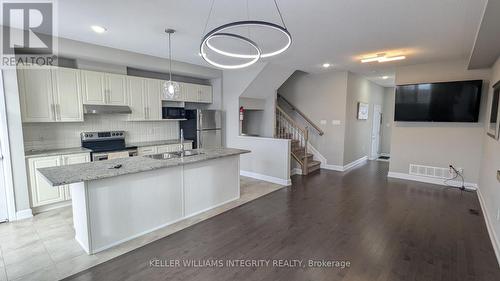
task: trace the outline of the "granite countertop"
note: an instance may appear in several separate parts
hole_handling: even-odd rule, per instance
[[[173,144],[178,144],[181,142],[180,139],[172,139],[168,140],[151,141],[133,142],[127,142],[127,146],[147,147],[148,146],[168,145]],[[190,143],[194,141],[190,140],[185,139],[184,142],[186,143]]]
[[[40,157],[50,156],[54,156],[68,154],[89,153],[91,152],[91,150],[86,148],[80,147],[75,147],[73,148],[54,149],[44,150],[31,150],[25,151],[25,158]]]
[[[56,186],[78,182],[95,180],[148,171],[164,168],[172,167],[200,162],[220,158],[248,153],[251,151],[231,148],[219,148],[215,149],[196,149],[202,154],[181,158],[173,158],[165,160],[153,159],[145,156],[141,156],[108,160],[79,164],[61,166],[37,169],[54,186]],[[112,168],[120,164],[121,168]]]

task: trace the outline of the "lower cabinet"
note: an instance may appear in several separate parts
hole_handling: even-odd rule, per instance
[[[139,147],[138,150],[138,155],[141,156],[157,154],[172,152],[179,151],[181,150],[181,144],[179,143],[180,144],[161,145],[157,146]],[[187,150],[192,149],[192,142],[188,142],[184,143],[184,149]]]
[[[31,199],[31,207],[37,207],[60,202],[71,199],[71,194],[67,185],[57,187],[53,187],[36,169],[42,168],[90,162],[90,153],[78,153],[80,154],[59,155],[55,156],[39,157],[29,158],[27,162],[29,177],[29,184]]]

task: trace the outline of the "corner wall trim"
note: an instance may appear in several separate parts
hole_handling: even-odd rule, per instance
[[[481,190],[482,189],[478,188],[477,193],[479,200],[480,205],[483,215],[488,232],[497,260],[497,261],[500,267],[500,241],[493,230],[493,225],[491,222],[491,220],[486,211],[486,207],[484,199],[482,195]]]
[[[253,172],[240,170],[240,175],[265,181],[281,185],[287,186],[291,185],[291,179],[287,179],[287,180],[279,178],[261,174]]]
[[[415,175],[412,175],[404,173],[393,172],[389,172],[388,175],[389,178],[394,178],[414,181],[427,183],[446,186],[445,182],[444,184],[444,179],[438,178],[427,177]],[[474,191],[478,189],[478,185],[477,183],[473,183],[465,182],[466,189],[470,190],[474,190]],[[461,187],[462,184],[461,181],[448,181],[448,185],[451,186],[457,187]]]
[[[17,211],[16,214],[16,220],[28,219],[29,218],[33,217],[32,210],[30,209],[24,209],[26,210]]]

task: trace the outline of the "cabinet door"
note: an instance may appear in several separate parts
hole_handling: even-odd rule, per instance
[[[53,203],[60,202],[65,200],[65,191],[64,187],[54,187],[36,170],[40,168],[59,166],[61,163],[61,156],[52,156],[50,157],[30,158],[28,161],[29,166],[30,184],[31,197],[32,201],[32,206],[35,207]]]
[[[145,79],[137,77],[127,77],[128,104],[132,112],[129,116],[129,120],[145,120],[146,116],[147,98],[145,94]]]
[[[104,91],[105,91],[105,76],[103,73],[91,71],[81,71],[82,88],[83,100],[83,104],[106,104],[106,99]]]
[[[157,152],[158,154],[163,153],[171,152],[173,151],[170,145],[164,145],[160,146],[157,146]]]
[[[62,68],[54,68],[52,71],[53,91],[53,95],[55,106],[56,120],[63,122],[83,122],[83,107],[81,94],[80,71],[76,69]]]
[[[212,103],[212,87],[207,85],[200,85],[198,86],[199,90],[199,94],[198,101],[204,103]]]
[[[146,112],[146,116],[148,120],[161,120],[162,118],[161,109],[162,105],[161,100],[161,81],[153,79],[147,79],[145,83],[146,83],[146,93],[147,99]]]
[[[90,162],[90,154],[88,153],[84,153],[80,154],[62,155],[62,164],[64,165],[68,165],[85,163]],[[64,187],[65,193],[65,197],[66,201],[71,199],[71,194],[70,190],[69,185],[65,185]]]
[[[22,122],[51,122],[55,121],[55,109],[52,93],[52,78],[50,69],[46,68],[47,69],[17,69],[18,77],[20,97],[21,112]]]
[[[105,91],[107,104],[114,105],[127,105],[127,96],[126,75],[110,74],[105,74],[106,78],[106,87]]]
[[[185,83],[184,85],[185,89],[184,93],[185,95],[185,101],[188,102],[198,102],[198,97],[199,93],[198,88],[196,84]]]
[[[191,150],[192,148],[192,142],[186,142],[188,143],[184,143],[184,149],[187,150]]]
[[[152,146],[148,147],[139,147],[138,150],[138,155],[140,156],[156,154],[157,152],[156,146]]]

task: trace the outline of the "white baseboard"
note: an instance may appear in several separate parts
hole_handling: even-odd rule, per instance
[[[390,157],[390,154],[388,153],[380,153],[380,156]]]
[[[287,180],[275,177],[265,175],[256,173],[253,172],[240,170],[240,175],[265,181],[281,185],[287,186],[291,185],[291,179],[287,179]]]
[[[477,192],[481,208],[487,228],[491,242],[493,246],[494,250],[499,266],[500,266],[500,241],[493,230],[493,225],[486,209],[486,207],[484,199],[482,195],[481,190],[482,189],[478,188]]]
[[[16,220],[28,219],[29,218],[33,217],[33,214],[31,209],[24,209],[26,210],[17,211],[16,214]]]
[[[346,171],[356,166],[366,162],[368,159],[367,155],[362,157],[346,165],[344,165],[344,171]]]
[[[302,169],[300,168],[293,168],[291,171],[291,176],[295,175],[299,174],[297,175],[302,175]]]
[[[340,171],[340,172],[344,171],[344,167],[339,165],[335,165],[325,164],[322,163],[320,167],[320,168],[330,170],[336,171]]]
[[[389,172],[387,177],[393,178],[409,180],[414,181],[427,183],[446,186],[447,185],[457,187],[461,187],[463,182],[459,181],[448,181],[446,185],[444,179],[440,178],[424,177],[425,176],[412,175],[404,173],[393,172]],[[477,183],[473,183],[465,182],[466,189],[472,190],[476,191],[478,186]]]

